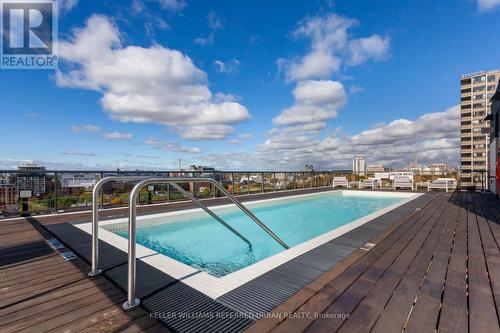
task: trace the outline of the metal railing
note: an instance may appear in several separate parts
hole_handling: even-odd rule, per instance
[[[92,243],[91,270],[87,275],[91,277],[101,274],[101,270],[98,267],[98,229],[99,211],[98,207],[100,191],[104,184],[111,182],[124,181],[135,181],[143,179],[147,177],[125,176],[113,176],[109,177],[106,177],[97,182],[93,189],[92,196]]]
[[[101,179],[94,187],[92,195],[92,227],[91,266],[91,270],[88,274],[89,277],[93,277],[100,274],[103,271],[99,268],[98,233],[99,209],[98,205],[99,201],[99,193],[102,187],[107,183],[121,181],[136,181],[146,179],[151,177],[120,176],[112,176]],[[232,232],[243,241],[251,248],[252,246],[250,241],[207,207],[204,205],[187,191],[175,183],[171,183],[172,186],[192,200],[197,205],[224,226]]]
[[[162,183],[170,184],[177,188],[179,182],[204,182],[211,183],[241,210],[277,242],[286,249],[290,249],[286,243],[261,221],[220,184],[212,178],[194,177],[178,177],[174,178],[168,177],[151,177],[143,180],[134,186],[130,194],[129,201],[129,215],[128,238],[128,273],[127,296],[127,300],[122,306],[126,310],[136,307],[140,304],[140,300],[135,297],[136,265],[136,225],[137,203],[137,199],[141,189],[145,186],[152,184],[158,184]],[[194,199],[195,204],[197,200],[189,194],[188,198]]]

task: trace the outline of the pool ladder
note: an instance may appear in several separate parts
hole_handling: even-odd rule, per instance
[[[212,178],[198,177],[154,177],[114,176],[101,179],[95,186],[93,192],[92,219],[92,270],[88,276],[100,275],[101,271],[98,267],[98,195],[100,190],[105,183],[113,181],[135,181],[140,180],[134,187],[130,193],[129,202],[129,222],[128,229],[129,233],[128,246],[128,270],[127,301],[122,305],[125,310],[132,309],[140,304],[140,300],[135,297],[136,263],[136,230],[137,200],[141,189],[147,185],[156,184],[169,184],[186,196],[198,206],[246,243],[251,248],[251,242],[197,199],[188,191],[179,186],[178,183],[193,182],[200,182],[211,183],[251,219],[277,242],[287,250],[289,246],[229,192],[218,182]]]

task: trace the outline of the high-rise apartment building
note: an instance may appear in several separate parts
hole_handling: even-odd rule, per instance
[[[19,171],[17,183],[20,191],[25,190],[30,190],[33,196],[37,196],[46,192],[46,186],[45,175],[46,169],[35,164],[26,164],[22,166],[18,166],[18,171]]]
[[[460,83],[461,90],[460,93],[461,116],[460,135],[461,140],[460,159],[461,181],[462,186],[484,185],[488,185],[489,155],[490,131],[490,122],[484,118],[491,112],[491,104],[490,100],[495,92],[500,78],[500,70],[491,70],[478,72],[461,76]]]
[[[358,175],[364,176],[366,173],[366,158],[363,156],[356,155],[353,160],[353,174]]]

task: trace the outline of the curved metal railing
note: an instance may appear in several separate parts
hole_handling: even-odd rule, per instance
[[[92,241],[91,270],[87,275],[91,277],[98,275],[103,271],[98,268],[98,224],[99,214],[98,205],[99,193],[103,185],[110,182],[121,181],[135,181],[144,179],[149,178],[146,176],[112,176],[103,178],[95,184],[92,194]]]
[[[152,177],[144,176],[111,176],[101,179],[94,187],[92,197],[92,251],[91,260],[92,264],[91,270],[88,274],[88,276],[93,277],[100,274],[102,271],[98,266],[99,262],[98,239],[98,225],[99,215],[98,204],[99,192],[104,184],[115,181],[134,181],[146,179]],[[206,212],[224,226],[232,232],[248,245],[251,249],[251,242],[221,218],[191,195],[192,194],[175,183],[170,183],[172,186],[185,195]]]
[[[122,306],[126,310],[136,307],[140,304],[140,300],[135,297],[136,263],[136,228],[137,200],[141,189],[150,184],[157,184],[164,183],[171,184],[177,189],[181,188],[184,191],[177,183],[182,182],[207,182],[212,184],[248,216],[277,242],[286,249],[289,249],[289,246],[242,204],[218,182],[211,178],[185,177],[152,177],[143,180],[135,185],[130,194],[129,200],[128,253],[128,271],[127,300]],[[199,205],[200,203],[189,193],[189,198]]]

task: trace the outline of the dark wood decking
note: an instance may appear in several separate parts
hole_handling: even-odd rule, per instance
[[[141,308],[125,313],[120,306],[127,296],[104,277],[88,278],[86,274],[90,267],[78,257],[68,261],[60,255],[70,250],[66,248],[55,249],[45,241],[52,236],[36,225],[32,225],[28,220],[21,220],[0,221],[0,332],[138,332],[142,331],[155,332],[168,332],[162,324],[153,319]]]
[[[498,312],[500,308],[500,201],[487,194],[457,192],[451,196],[440,194],[423,209],[407,220],[395,224],[393,229],[375,239],[376,246],[368,251],[361,250],[357,251],[274,310],[272,316],[262,319],[247,330],[251,332],[425,332],[500,332]]]

